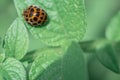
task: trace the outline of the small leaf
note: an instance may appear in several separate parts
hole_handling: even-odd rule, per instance
[[[53,49],[49,48],[51,49],[43,49],[39,51],[38,50],[39,55],[35,60],[33,63],[29,74],[30,80],[35,80],[37,76],[38,77],[42,72],[43,74],[44,69],[45,71],[47,67],[51,64],[58,59],[59,59],[59,58],[62,54],[61,55],[61,51],[58,47],[58,49]]]
[[[30,80],[79,80],[77,79],[82,80],[87,80],[85,62],[84,57],[82,53],[84,53],[81,50],[79,45],[75,43],[72,43],[68,49],[67,52],[64,53],[60,51],[52,50],[47,50],[47,53],[46,51],[41,53],[40,51],[40,53],[41,55],[37,58],[36,59],[33,63],[31,68],[29,76],[30,76]],[[41,56],[42,55],[44,56]]]
[[[104,44],[104,42],[99,45],[98,46],[96,52],[97,52],[97,56],[99,60],[104,66],[113,71],[117,73],[120,73],[118,60],[114,49],[113,48],[111,44],[110,46],[110,44],[105,42]]]
[[[85,33],[85,29],[86,25],[85,15],[84,0],[53,0],[14,0],[18,14],[21,14],[23,12],[24,8],[24,6],[28,7],[30,5],[37,5],[39,6],[47,12],[49,19],[48,18],[48,23],[47,25],[39,26],[39,28],[36,28],[32,26],[28,25],[27,26],[32,34],[36,38],[49,45],[53,45],[55,46],[62,45],[66,42],[71,41],[76,41],[76,42],[80,41]],[[20,17],[22,16],[20,15],[19,15]],[[22,6],[23,4],[23,8]]]
[[[25,70],[23,66],[20,62],[15,59],[11,58],[7,58],[9,59],[6,59],[4,63],[0,66],[2,68],[0,70],[2,75],[5,79],[6,80],[26,80],[26,74]]]
[[[109,25],[108,26],[107,30],[106,31],[106,36],[109,40],[118,42],[119,40],[120,42],[120,30],[119,32],[120,28],[120,11],[111,21]]]
[[[6,34],[5,39],[4,49],[7,57],[14,57],[18,59],[22,59],[20,58],[24,57],[24,55],[25,55],[28,48],[29,39],[28,38],[28,34],[24,24],[20,19],[16,19],[13,23],[8,30]]]

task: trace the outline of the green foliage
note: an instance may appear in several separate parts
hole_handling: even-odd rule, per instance
[[[120,30],[119,32],[120,28],[120,12],[118,12],[111,20],[109,25],[108,26],[106,30],[106,38],[112,42],[113,46],[112,46],[114,50],[114,51],[116,54],[114,55],[117,55],[113,58],[116,58],[118,60],[116,64],[115,60],[112,59],[114,63],[114,67],[113,65],[114,69],[114,71],[118,73],[119,71],[120,73],[120,59],[119,58],[120,54],[119,56],[120,50],[120,45],[119,47],[120,41]],[[114,54],[112,54],[109,52],[109,55],[110,53],[112,58]],[[109,64],[109,63],[108,62],[108,64]],[[116,66],[115,67],[115,65],[116,65]],[[116,69],[115,70],[115,68],[116,68]]]
[[[4,52],[0,51],[1,52],[0,57],[0,80],[87,80],[86,60],[90,60],[86,57],[84,59],[85,52],[90,53],[94,53],[91,55],[96,56],[96,57],[105,67],[113,72],[118,73],[120,73],[119,60],[117,56],[115,56],[119,54],[119,39],[120,41],[119,32],[119,21],[120,16],[119,13],[112,19],[106,30],[106,38],[105,39],[86,41],[78,43],[83,37],[85,33],[86,26],[85,9],[84,5],[84,0],[31,0],[14,0],[15,6],[18,14],[18,18],[14,21],[8,30],[5,36],[5,38],[3,42],[3,46]],[[27,24],[23,18],[22,14],[25,9],[31,5],[35,5],[39,6],[47,12],[48,16],[48,22],[46,22],[46,25],[40,26],[37,28]],[[37,39],[40,41],[36,42],[37,46],[40,44],[40,47],[36,49],[36,46],[33,41],[34,46],[33,46],[35,49],[30,49],[35,51],[33,51],[27,52],[29,44],[28,31]],[[38,42],[42,41],[43,45]],[[90,57],[89,53],[86,55]],[[2,42],[1,40],[0,45]],[[44,44],[46,44],[44,47]]]
[[[96,53],[97,53],[97,57],[102,64],[109,69],[117,73],[120,73],[120,70],[118,61],[115,50],[114,50],[112,45],[107,41],[103,41],[105,40],[101,41],[99,42],[101,43],[97,44],[97,48]]]
[[[36,53],[40,55],[36,58],[31,67],[30,73],[29,74],[30,80],[39,80],[35,77],[39,77],[39,75],[43,73],[47,68],[48,66],[54,62],[59,59],[59,58],[62,54],[61,49],[59,48],[54,49],[56,48],[51,49],[53,48],[50,48],[46,49],[48,48],[44,49],[37,51],[38,52]]]
[[[0,73],[1,71],[0,75],[1,73],[3,77],[5,80],[26,80],[26,73],[24,68],[22,64],[20,64],[22,63],[17,60],[12,58],[9,58],[5,60],[2,64],[1,66],[0,64]]]
[[[114,17],[113,18],[108,26],[108,28],[106,30],[106,36],[108,40],[109,38],[109,40],[117,42],[120,41],[120,12]]]
[[[40,50],[39,53],[40,54],[35,60],[32,65],[30,72],[30,80],[58,80],[56,79],[63,80],[78,80],[76,79],[86,80],[86,71],[85,62],[82,50],[81,50],[79,45],[77,43],[73,42],[68,48],[67,51],[63,52],[60,48],[52,49]]]
[[[7,32],[5,38],[4,49],[7,57],[14,57],[18,59],[20,59],[26,54],[28,47],[29,39],[28,38],[28,34],[24,24],[23,23],[20,19],[16,19],[10,27]]]
[[[68,80],[79,79],[86,80],[86,71],[85,62],[82,50],[80,48],[79,44],[75,42],[79,42],[82,38],[85,32],[86,24],[85,15],[84,4],[83,0],[78,1],[66,0],[68,1],[60,0],[62,1],[52,0],[43,1],[37,0],[39,1],[29,0],[17,0],[19,1],[14,0],[15,5],[19,17],[14,21],[6,33],[3,45],[3,48],[5,52],[5,56],[0,55],[0,61],[3,65],[0,65],[0,73],[2,74],[1,79],[12,80],[24,80],[28,79],[33,80],[38,80],[40,79],[45,80],[49,79],[50,80],[57,80],[55,79]],[[40,5],[40,7],[44,9],[47,13],[49,18],[47,24],[42,26],[43,27],[36,28],[27,24],[23,18],[22,14],[24,9],[31,5]],[[33,34],[34,37],[50,46],[51,47],[47,47],[36,52],[29,52],[33,54],[32,55],[28,53],[26,55],[29,43],[28,34],[26,27],[27,27],[29,31]],[[25,69],[27,69],[26,70],[29,75],[26,75]],[[24,64],[26,68],[24,69],[23,64]],[[21,60],[20,62],[15,59]],[[13,57],[17,59],[9,58]],[[74,41],[73,42],[73,43],[70,42]],[[58,7],[61,6],[60,8]]]
[[[65,0],[67,1],[62,0],[58,1],[59,0],[26,0],[18,0],[20,1],[14,0],[19,17],[21,17],[21,13],[22,13],[24,9],[30,5],[37,5],[39,6],[47,12],[49,18],[48,20],[48,24],[43,26],[39,28],[31,27],[33,26],[27,25],[27,26],[32,34],[36,38],[49,45],[55,46],[62,45],[67,42],[70,41],[74,41],[79,42],[82,38],[85,32],[86,21],[85,20],[85,13],[83,0],[74,0],[76,1],[70,0]]]

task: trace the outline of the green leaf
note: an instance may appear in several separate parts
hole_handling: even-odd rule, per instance
[[[106,36],[109,40],[118,42],[119,40],[120,42],[120,30],[119,32],[120,28],[120,11],[111,21],[109,25],[108,26],[107,30],[106,31]]]
[[[0,63],[4,61],[3,60],[5,59],[5,54],[4,53],[0,53]]]
[[[21,15],[26,6],[27,8],[30,5],[37,5],[39,6],[47,12],[49,19],[48,18],[48,23],[47,25],[39,26],[41,28],[36,28],[32,26],[28,25],[27,26],[34,37],[49,45],[53,45],[55,46],[62,45],[67,42],[70,41],[76,41],[76,42],[80,41],[85,33],[85,29],[86,25],[85,15],[84,0],[53,0],[14,0],[19,17],[21,17]]]
[[[104,42],[101,41],[100,45],[99,43],[96,51],[97,53],[97,57],[102,64],[106,67],[114,72],[119,73],[120,73],[120,69],[117,57],[115,51],[110,43],[106,42],[102,41]]]
[[[45,52],[40,52],[41,55],[35,59],[35,60],[32,65],[29,76],[30,78],[30,80],[79,80],[77,79],[82,80],[87,80],[85,62],[84,58],[83,53],[81,50],[79,45],[75,43],[72,43],[69,47],[67,51],[65,53],[61,52],[61,50],[60,49],[56,50],[58,49],[43,51]]]
[[[36,54],[39,53],[39,55],[35,60],[33,63],[29,74],[30,80],[35,80],[37,76],[38,77],[50,64],[51,64],[58,59],[59,59],[59,58],[62,54],[60,49],[59,48],[57,49],[58,48],[54,49],[50,48],[51,49],[47,48],[49,49],[43,49],[37,52]]]
[[[18,59],[19,59],[23,58],[26,53],[26,50],[27,52],[29,42],[28,35],[27,31],[23,22],[18,18],[13,22],[13,23],[8,30],[6,34],[5,39],[4,49],[7,57],[14,57]]]
[[[0,71],[2,75],[5,79],[6,80],[26,80],[26,74],[25,70],[23,66],[20,62],[15,59],[11,58],[7,58],[9,59],[6,59],[4,63],[0,66],[1,67]]]

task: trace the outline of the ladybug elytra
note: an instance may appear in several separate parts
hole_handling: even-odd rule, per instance
[[[24,18],[27,22],[29,24],[33,26],[39,26],[40,24],[40,26],[44,24],[47,20],[47,13],[42,9],[36,6],[32,6],[34,5],[30,6],[25,10],[24,10],[23,14]]]

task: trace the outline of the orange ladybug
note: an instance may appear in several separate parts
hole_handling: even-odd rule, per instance
[[[44,24],[47,20],[47,13],[42,9],[36,6],[30,5],[32,6],[30,6],[25,10],[23,12],[24,19],[25,19],[27,23],[33,26],[39,26],[40,24],[40,26]]]

